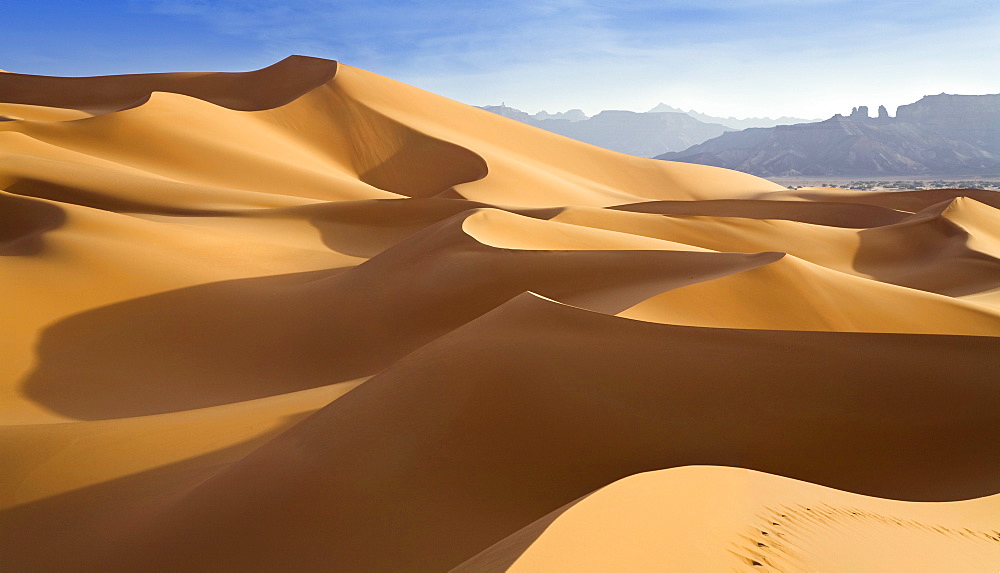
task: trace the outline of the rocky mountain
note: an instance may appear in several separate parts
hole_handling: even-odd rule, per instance
[[[708,115],[692,110],[687,111],[662,103],[660,103],[649,112],[669,112],[684,113],[703,122],[719,124],[737,130],[760,127],[772,127],[780,125],[787,125],[801,123],[814,122],[818,119],[807,119],[784,116],[774,119],[766,117],[760,118],[756,117],[752,118],[719,117]]]
[[[835,175],[844,176],[911,175],[967,175],[1000,173],[1000,95],[962,96],[941,94],[936,96],[926,96],[916,103],[899,107],[896,118],[890,117],[884,106],[880,106],[877,117],[871,118],[866,106],[855,108],[849,116],[838,115],[821,122],[753,129],[727,133],[680,152],[666,153],[656,158],[724,167],[763,176]]]
[[[606,110],[588,118],[579,109],[555,114],[544,112],[532,115],[517,109],[504,106],[486,106],[482,109],[556,133],[608,149],[637,156],[652,157],[665,151],[682,150],[732,130],[722,125],[702,122],[683,113],[671,112],[652,112],[640,113],[628,111]]]
[[[940,94],[933,96],[926,96],[916,103],[900,106],[896,117],[897,121],[923,125],[929,130],[948,138],[966,142],[995,154],[1000,154],[1000,94],[990,95],[956,95]]]

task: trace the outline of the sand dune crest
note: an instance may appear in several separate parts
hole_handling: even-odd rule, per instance
[[[810,571],[933,570],[992,571],[1000,560],[1000,532],[996,529],[1000,500],[998,495],[970,502],[928,504],[900,502],[860,496],[751,471],[731,468],[691,466],[631,476],[612,484],[522,530],[452,571],[535,571],[567,568],[575,571],[644,570]]]

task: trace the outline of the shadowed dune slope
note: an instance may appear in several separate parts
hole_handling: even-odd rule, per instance
[[[705,201],[652,201],[627,205],[614,206],[613,209],[643,213],[655,213],[665,215],[680,215],[734,217],[761,219],[783,219],[836,227],[863,228],[875,227],[900,222],[905,219],[908,213],[866,204],[848,204],[828,202],[806,202],[749,200],[726,200],[721,199]]]
[[[661,569],[708,570],[978,570],[1000,547],[996,495],[1000,490],[1000,194],[958,189],[866,194],[827,188],[789,190],[763,179],[727,170],[627,156],[580,143],[337,62],[295,56],[254,72],[152,74],[74,79],[0,73],[0,425],[0,571],[447,571]]]
[[[64,222],[65,216],[59,207],[40,201],[13,196],[7,193],[0,193],[0,256],[37,254],[41,247],[40,237],[45,232],[58,227]]]
[[[343,568],[349,570],[439,570],[454,566],[487,544],[602,485],[640,471],[691,464],[740,465],[861,493],[914,500],[948,500],[986,495],[1000,488],[1000,465],[990,453],[1000,446],[994,427],[1000,422],[995,372],[975,358],[1000,351],[998,339],[983,337],[700,329],[643,323],[586,311],[525,294],[416,352],[198,488],[140,536],[166,559],[177,558],[176,566],[245,567],[271,559],[301,568]],[[278,530],[288,553],[271,555],[265,546]],[[224,550],[237,539],[261,549],[235,555]],[[375,414],[381,421],[361,434],[349,430]],[[179,544],[192,549],[183,557],[170,550]],[[258,500],[251,509],[244,502],[251,491]]]
[[[23,385],[28,397],[55,410],[83,419],[135,416],[217,405],[303,389],[375,374],[407,353],[529,289],[602,311],[616,312],[666,290],[766,264],[777,257],[772,253],[753,254],[669,251],[539,251],[505,250],[483,245],[462,231],[463,215],[432,226],[356,268],[200,285],[106,306],[73,317],[46,330],[37,347],[39,365]]]

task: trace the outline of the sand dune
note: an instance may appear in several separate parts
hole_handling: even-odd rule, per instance
[[[221,106],[244,111],[268,109],[284,105],[333,78],[337,69],[337,63],[321,59],[293,56],[266,68],[248,73],[182,73],[118,76],[67,78],[14,74],[0,75],[0,93],[4,94],[4,103],[33,105],[55,108],[102,112],[117,111],[142,104],[153,92],[168,92],[187,95]]]
[[[979,502],[911,503],[865,497],[751,471],[732,468],[690,466],[632,476],[611,484],[579,502],[550,514],[473,558],[453,571],[540,571],[547,570],[602,571],[617,570],[734,571],[992,571],[1000,558],[1000,531],[996,531],[996,515],[1000,510],[1000,496],[992,496]]]
[[[846,275],[786,254],[781,260],[752,270],[668,291],[646,300],[620,313],[624,317],[663,323],[713,327],[856,332],[889,332],[927,334],[995,335],[1000,326],[1000,317],[990,309],[961,300]],[[935,320],[927,321],[924,313],[932,314]]]
[[[790,190],[756,177],[715,168],[635,158],[588,146],[336,62],[295,56],[256,72],[155,74],[76,79],[0,73],[0,338],[0,570],[476,571],[633,570],[996,570],[1000,565],[1000,385],[1000,200],[995,192],[956,189],[867,194],[828,188]]]

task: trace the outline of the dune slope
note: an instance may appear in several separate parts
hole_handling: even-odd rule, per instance
[[[841,570],[996,569],[1000,544],[1000,384],[1000,201],[996,192],[951,189],[870,195],[834,189],[787,190],[764,179],[716,168],[629,157],[570,140],[336,62],[296,56],[259,71],[62,78],[0,73],[0,355],[0,570],[497,571],[606,570],[611,563],[634,569]]]
[[[787,571],[993,571],[1000,558],[1000,531],[996,531],[996,515],[1000,510],[1000,496],[995,495],[978,502],[908,503],[861,496],[742,469],[701,466],[691,466],[635,475],[614,483],[537,521],[458,567],[455,572],[568,570],[579,571],[638,570]]]

